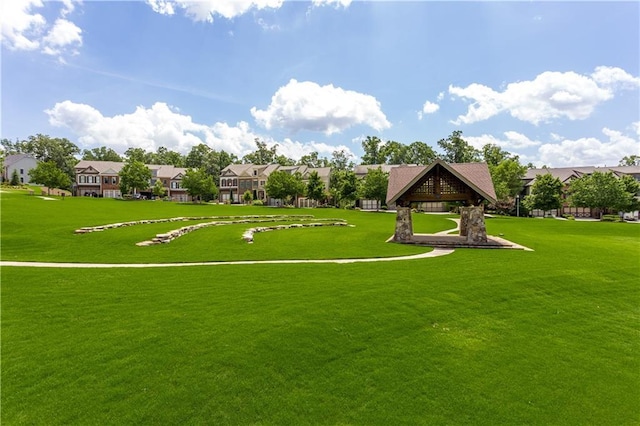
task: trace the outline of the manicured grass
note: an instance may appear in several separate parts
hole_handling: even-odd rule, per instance
[[[423,260],[365,264],[265,265],[99,270],[2,268],[2,424],[16,424],[596,424],[639,424],[640,370],[638,331],[640,260],[640,225],[509,218],[487,219],[488,231],[533,248],[534,252],[503,250],[459,250],[448,256]],[[77,227],[119,220],[199,214],[204,209],[220,215],[255,210],[236,206],[190,206],[167,203],[120,203],[108,200],[64,200],[42,219],[36,211],[38,203],[2,196],[2,259],[57,259],[51,236],[37,235],[43,222],[61,236]],[[163,247],[181,247],[192,254],[206,247],[238,256],[256,247],[255,258],[326,256],[315,253],[309,242],[334,238],[336,248],[323,242],[322,249],[349,253],[350,239],[339,229],[294,230],[259,234],[254,245],[235,245],[243,228],[224,227],[194,232]],[[353,251],[361,256],[389,247],[386,255],[425,249],[380,243],[393,232],[394,215],[333,210],[292,211],[347,219],[370,245],[355,241]],[[61,260],[75,259],[65,251],[96,236],[123,263],[139,247],[130,247],[136,227],[72,237],[58,255]],[[431,232],[452,227],[444,216],[415,215],[416,232]],[[169,255],[150,252],[141,261]],[[30,243],[46,249],[43,255],[29,248]],[[80,254],[81,259],[109,259]],[[20,246],[19,233],[29,241]]]

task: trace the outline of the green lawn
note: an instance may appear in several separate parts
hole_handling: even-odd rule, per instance
[[[488,232],[535,249],[531,252],[512,250],[459,250],[448,256],[419,260],[362,264],[255,265],[145,269],[60,269],[2,268],[2,424],[357,424],[484,424],[488,425],[563,424],[634,425],[640,423],[640,373],[639,342],[640,224],[496,218],[487,220]],[[394,230],[394,214],[320,209],[299,210],[86,199],[48,201],[18,193],[1,193],[1,260],[91,261],[117,263],[166,261],[393,256],[423,252],[429,249],[384,243]],[[205,215],[277,214],[286,213],[345,218],[354,228],[299,229],[258,234],[251,246],[239,239],[246,226],[232,225],[197,231],[161,247],[136,247],[134,242],[178,226],[147,225],[75,236],[75,228],[134,219]],[[450,229],[452,222],[440,215],[414,215],[416,233]]]

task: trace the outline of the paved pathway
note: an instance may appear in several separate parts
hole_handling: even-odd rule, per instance
[[[0,267],[5,267],[9,266],[20,267],[57,268],[149,268],[172,267],[201,266],[240,265],[271,264],[325,264],[329,263],[340,264],[397,261],[406,260],[412,260],[443,256],[452,253],[454,249],[446,249],[436,248],[432,251],[413,255],[391,257],[371,258],[337,259],[284,260],[238,261],[202,262],[178,263],[157,263],[135,264],[116,264],[94,263],[69,263],[35,262],[0,261]]]

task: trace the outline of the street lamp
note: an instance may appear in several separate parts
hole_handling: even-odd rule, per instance
[[[516,195],[516,205],[517,213],[517,217],[519,217],[519,203],[520,195],[518,195],[520,194]]]

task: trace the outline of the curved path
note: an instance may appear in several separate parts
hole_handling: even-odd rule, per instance
[[[116,264],[94,263],[71,263],[37,262],[0,261],[0,267],[12,266],[17,267],[60,268],[149,268],[172,267],[199,266],[240,265],[271,264],[325,264],[329,263],[342,264],[393,261],[412,260],[443,256],[453,253],[453,249],[436,248],[432,251],[413,255],[391,257],[373,258],[331,259],[288,260],[286,259],[281,260],[235,261],[201,262],[179,263],[156,263],[134,264]]]

